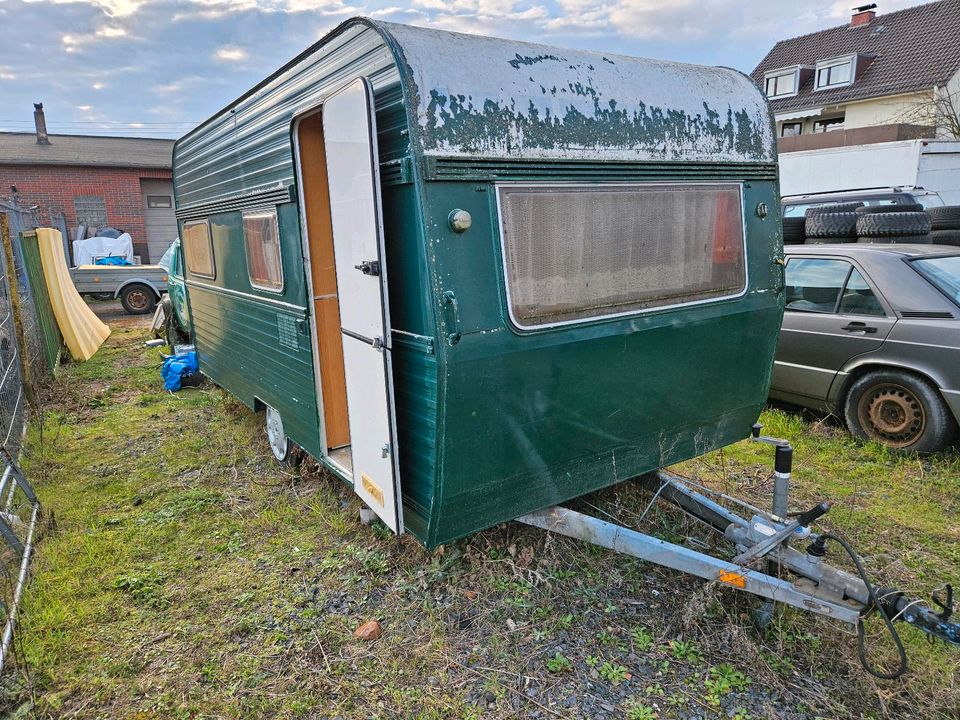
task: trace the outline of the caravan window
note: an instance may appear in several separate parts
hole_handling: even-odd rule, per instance
[[[243,226],[248,272],[251,285],[256,288],[276,292],[281,292],[283,283],[277,215],[275,209],[243,212]]]
[[[500,186],[498,195],[509,310],[513,323],[522,328],[542,327],[740,295],[745,291],[746,279],[743,222],[740,187],[736,184],[653,184],[620,186]]]
[[[215,264],[208,221],[204,220],[184,222],[182,243],[187,269],[194,275],[211,279],[215,277]]]

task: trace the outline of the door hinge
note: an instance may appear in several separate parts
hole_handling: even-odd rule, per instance
[[[364,275],[379,276],[380,274],[380,262],[377,260],[366,260],[353,267],[361,271]]]
[[[381,351],[383,347],[383,339],[378,336],[373,339],[372,344],[373,349],[378,350],[376,351]]]
[[[390,443],[384,443],[381,448],[381,458],[387,458],[390,452]]]

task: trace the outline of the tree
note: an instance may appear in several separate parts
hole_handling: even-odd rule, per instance
[[[935,129],[937,138],[960,139],[960,81],[956,88],[951,91],[949,85],[935,87],[930,95],[913,103],[896,114],[895,121],[927,126]]]

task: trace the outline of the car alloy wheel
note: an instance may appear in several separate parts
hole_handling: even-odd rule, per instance
[[[926,417],[922,403],[905,387],[890,383],[875,386],[862,395],[859,403],[858,414],[861,427],[872,437],[892,447],[901,448],[910,447],[922,434],[926,425]]]

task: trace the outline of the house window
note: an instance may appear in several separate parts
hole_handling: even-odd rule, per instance
[[[78,224],[82,224],[86,225],[89,231],[94,231],[107,225],[107,216],[104,196],[99,196],[83,195],[85,196],[74,196],[74,208]]]
[[[843,130],[844,128],[844,117],[838,117],[819,120],[814,123],[813,130],[814,133],[819,133]]]
[[[797,70],[793,69],[788,71],[769,74],[765,76],[765,90],[767,97],[771,98],[795,95],[797,91]]]
[[[184,222],[182,238],[182,247],[184,252],[186,267],[192,274],[202,277],[212,279],[216,276],[215,263],[212,245],[209,224],[207,220]]]
[[[160,208],[172,208],[172,197],[165,195],[147,195],[147,208],[151,209]]]
[[[849,85],[853,82],[853,57],[847,57],[841,59],[819,62],[816,67],[816,90]]]
[[[273,292],[281,292],[283,285],[283,278],[279,236],[276,209],[243,212],[244,238],[249,279],[252,287]]]
[[[784,122],[781,126],[781,137],[790,137],[802,135],[802,122]]]
[[[509,315],[515,326],[525,329],[543,327],[736,296],[745,290],[744,241],[740,186],[732,183],[705,184],[653,183],[632,185],[549,185],[531,186],[507,185],[497,188]]]

